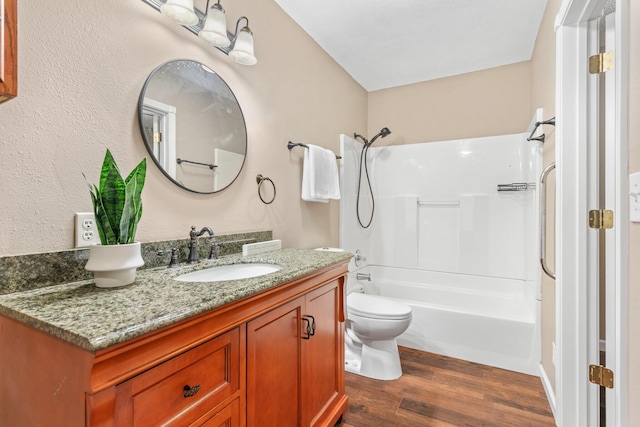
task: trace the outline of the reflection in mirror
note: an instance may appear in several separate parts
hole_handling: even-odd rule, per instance
[[[233,93],[223,80],[212,70],[199,62],[188,60],[176,60],[164,64],[155,69],[147,79],[140,96],[138,111],[141,131],[145,144],[155,163],[169,179],[184,189],[198,193],[213,193],[228,187],[238,176],[243,166],[247,147],[247,138],[245,122],[241,109]]]

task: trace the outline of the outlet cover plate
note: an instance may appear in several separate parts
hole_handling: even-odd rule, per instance
[[[100,243],[100,238],[98,233],[94,215],[93,213],[75,213],[75,246],[76,248],[89,246],[95,243]]]

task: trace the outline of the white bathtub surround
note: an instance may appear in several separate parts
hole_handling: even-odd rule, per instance
[[[355,272],[371,273],[372,282],[360,281],[366,293],[384,296],[408,304],[413,310],[413,321],[407,331],[397,339],[400,345],[539,376],[540,346],[540,271],[537,260],[538,250],[537,192],[535,184],[525,191],[497,192],[498,184],[535,183],[540,171],[541,143],[525,141],[528,134],[521,134],[385,147],[372,147],[369,151],[372,181],[376,202],[375,218],[370,229],[359,228],[355,213],[358,165],[361,146],[348,137],[341,136],[342,156],[341,247],[351,252],[359,250],[367,260],[359,271],[352,260],[349,283],[355,282]]]

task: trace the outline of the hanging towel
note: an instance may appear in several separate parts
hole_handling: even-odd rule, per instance
[[[331,199],[338,200],[340,197],[339,178],[335,154],[331,151],[315,145],[308,145],[308,148],[304,150],[304,156],[302,186],[302,199],[306,201],[327,203]]]

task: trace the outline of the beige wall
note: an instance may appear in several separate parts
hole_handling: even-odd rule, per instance
[[[162,62],[178,58],[197,59],[215,70],[235,92],[246,118],[249,142],[247,161],[239,179],[228,189],[216,195],[197,195],[173,186],[151,162],[143,195],[144,211],[137,238],[142,241],[186,238],[191,225],[212,227],[216,233],[269,229],[289,247],[313,247],[338,244],[338,203],[314,204],[299,200],[303,149],[286,150],[287,140],[339,149],[337,134],[366,130],[367,93],[272,1],[244,0],[225,3],[230,29],[239,15],[248,15],[255,36],[258,65],[251,67],[240,66],[181,27],[169,21],[140,0],[115,0],[104,2],[69,0],[62,2],[19,2],[19,97],[0,106],[0,181],[2,185],[0,224],[0,256],[60,250],[74,247],[73,214],[91,210],[91,201],[81,172],[96,181],[106,147],[111,149],[125,174],[146,154],[137,123],[138,95],[149,73]],[[271,178],[277,186],[277,200],[266,207],[258,198],[255,176],[259,173]]]
[[[532,76],[531,87],[531,111],[541,107],[545,110],[545,120],[555,116],[555,41],[554,20],[562,0],[548,0],[531,61]],[[555,366],[553,362],[553,352],[552,347],[555,340],[555,281],[542,273],[541,336],[541,363],[551,385],[555,390]],[[549,175],[547,190],[547,253],[548,264],[552,270],[556,270],[554,261],[555,251],[553,221],[555,206],[555,171]],[[544,129],[546,137],[543,147],[543,166],[555,162],[555,127],[545,125]]]
[[[368,112],[368,135],[373,136],[383,127],[387,126],[393,133],[385,139],[385,145],[427,142],[525,132],[532,116],[529,108],[531,89],[531,66],[529,61],[496,68],[394,88],[376,91],[369,94]]]
[[[630,268],[629,283],[628,314],[629,312],[628,325],[629,330],[628,337],[628,365],[629,373],[628,377],[629,391],[628,395],[629,409],[629,426],[640,425],[640,406],[636,403],[640,402],[640,265],[640,224],[631,222],[630,231],[630,243],[629,262]],[[629,168],[630,172],[640,172],[640,120],[637,119],[640,115],[640,3],[630,0],[630,73],[629,108]]]

